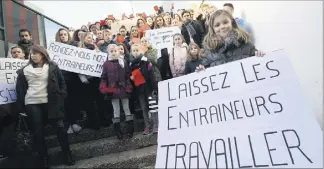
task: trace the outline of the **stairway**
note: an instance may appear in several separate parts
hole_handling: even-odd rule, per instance
[[[129,139],[117,140],[113,131],[112,126],[103,128],[98,131],[87,129],[83,129],[78,135],[74,134],[69,134],[69,140],[72,153],[76,161],[76,165],[70,166],[63,165],[62,153],[55,135],[48,135],[46,138],[46,142],[48,147],[49,163],[52,168],[146,168],[152,168],[155,163],[157,136],[155,135],[142,135],[141,132],[144,128],[144,124],[143,120],[135,120],[135,132],[133,138]],[[20,163],[16,160],[12,159],[5,162],[0,162],[0,168],[8,168],[8,163],[11,168],[13,163]],[[36,161],[37,157],[35,156],[31,156],[29,161]],[[50,128],[48,133],[51,133]]]

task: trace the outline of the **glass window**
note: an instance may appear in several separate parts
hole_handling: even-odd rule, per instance
[[[55,36],[57,31],[61,28],[63,28],[62,26],[51,21],[45,18],[44,20],[45,30],[46,44],[48,44],[52,41],[55,41]]]
[[[6,31],[8,39],[7,40],[11,43],[17,43],[19,40],[19,30],[22,29],[26,29],[30,31],[33,39],[34,44],[39,44],[38,25],[37,14],[34,13],[34,12],[27,9],[18,4],[11,1],[3,1],[5,5],[6,9],[6,20],[7,22],[6,27]]]
[[[0,41],[0,58],[4,58],[5,56],[5,42],[1,40]]]
[[[0,4],[0,26],[4,27],[2,26],[4,26],[3,15],[4,15],[3,12],[3,1],[1,1]]]
[[[4,30],[1,30],[0,28],[0,40],[4,40],[3,41],[5,40]]]

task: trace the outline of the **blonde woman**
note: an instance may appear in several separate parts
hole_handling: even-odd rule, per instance
[[[80,91],[79,89],[81,101],[80,105],[84,108],[82,109],[86,111],[88,119],[87,120],[86,127],[91,129],[98,130],[100,129],[99,117],[96,111],[95,106],[96,108],[94,101],[98,102],[99,97],[100,97],[98,88],[100,81],[100,79],[96,77],[86,76],[88,75],[79,74],[79,78],[82,83],[81,82]],[[86,32],[81,35],[81,38],[78,47],[87,49],[99,51],[98,47],[94,44],[93,40],[93,36],[90,32]]]
[[[245,30],[240,29],[231,14],[224,10],[218,10],[210,16],[209,24],[210,26],[207,34],[204,39],[203,44],[205,52],[204,53],[203,65],[199,67],[199,70],[203,69],[203,67],[211,67],[242,59],[253,56],[263,56],[266,54],[257,50],[254,45],[249,40],[249,34],[244,31]]]
[[[68,95],[65,99],[65,105],[64,103],[65,109],[65,115],[67,120],[70,125],[67,131],[68,134],[80,132],[82,128],[77,124],[78,117],[79,111],[74,109],[77,107],[79,107],[78,102],[77,104],[76,100],[79,96],[78,94],[78,90],[74,90],[77,85],[75,84],[76,82],[74,77],[77,77],[77,74],[75,73],[62,70],[63,75],[66,82]],[[55,41],[61,43],[69,45],[72,44],[72,39],[67,29],[63,28],[60,28],[56,34],[56,36]],[[79,31],[81,30],[76,30]]]

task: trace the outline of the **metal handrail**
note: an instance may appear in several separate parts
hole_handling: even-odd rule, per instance
[[[68,28],[68,27],[58,22],[53,19],[52,19],[49,17],[31,8],[22,3],[21,3],[16,0],[10,0],[13,2],[19,5],[20,5],[25,8],[41,16],[42,16],[47,19],[59,25],[61,25],[61,26],[66,28],[67,30]]]

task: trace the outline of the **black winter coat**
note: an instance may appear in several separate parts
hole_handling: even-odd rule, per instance
[[[242,59],[253,56],[255,56],[255,51],[258,51],[257,50],[254,45],[250,42],[246,42],[243,40],[239,39],[236,35],[232,33],[232,34],[229,38],[229,39],[226,43],[221,45],[215,49],[213,50],[209,50],[205,49],[204,54],[203,61],[203,65],[206,67],[211,67],[216,66],[230,62]]]
[[[66,89],[66,84],[63,76],[61,71],[56,63],[50,61],[49,64],[48,87],[47,85],[48,99],[48,119],[60,119],[64,118],[64,98],[65,98],[67,94]],[[28,83],[24,74],[23,69],[26,67],[23,67],[23,68],[17,71],[18,76],[17,79],[16,87],[17,97],[17,101],[16,101],[18,108],[19,112],[25,112],[25,96],[27,92],[28,87]]]
[[[201,25],[199,21],[197,21],[193,20],[192,23],[191,23],[196,32],[196,33],[193,37],[194,42],[201,48],[202,48],[202,44],[205,34],[205,29],[203,25]],[[190,43],[190,37],[187,29],[185,25],[184,24],[181,28],[181,33],[184,37],[185,41],[189,46]]]
[[[200,60],[195,60],[187,61],[185,65],[185,69],[184,72],[185,74],[189,74],[195,72],[197,66],[198,67],[201,63],[202,65],[202,59],[198,59]]]
[[[143,61],[141,60],[143,56],[139,56],[141,57],[134,58],[132,59],[130,64],[131,72],[137,69],[140,69],[141,72],[146,82],[146,83],[140,85],[135,87],[134,85],[134,90],[138,95],[143,94],[148,96],[148,95],[152,93],[153,90],[157,90],[157,84],[152,77],[152,63],[151,63],[148,61]]]

